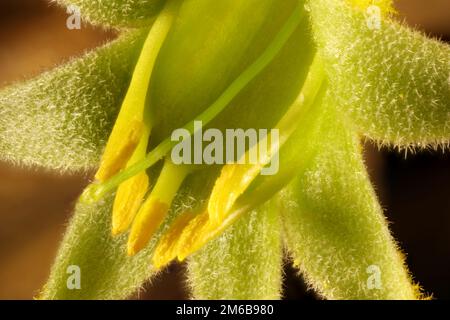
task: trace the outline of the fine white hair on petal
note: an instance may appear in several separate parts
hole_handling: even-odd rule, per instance
[[[96,50],[86,54],[24,83],[18,83],[0,90],[0,160],[26,166],[40,167],[62,171],[82,171],[91,169],[96,167],[124,95],[128,86],[138,51],[145,35],[142,31],[123,34],[119,39]]]
[[[51,0],[64,6],[77,6],[83,19],[84,19],[93,24],[105,27],[138,27],[149,26],[155,15],[162,7],[166,0],[81,0]]]
[[[400,23],[387,19],[382,21],[379,29],[368,28],[367,15],[354,9],[344,2],[333,0],[310,1],[314,34],[320,50],[326,60],[330,84],[339,107],[348,114],[362,134],[383,144],[390,144],[400,148],[423,148],[440,146],[445,147],[450,139],[450,46],[411,29]]]

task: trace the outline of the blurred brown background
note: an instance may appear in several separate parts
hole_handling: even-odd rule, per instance
[[[450,156],[436,152],[409,156],[406,161],[403,156],[383,150],[379,151],[367,144],[368,167],[382,202],[387,209],[386,214],[392,223],[391,228],[402,247],[408,254],[408,264],[412,272],[429,293],[433,293],[436,298],[450,298]],[[61,176],[51,173],[19,168],[0,163],[0,299],[30,299],[44,283],[75,200],[88,180],[88,176]],[[0,88],[15,81],[31,77],[114,37],[114,33],[83,25],[81,30],[68,30],[65,25],[67,13],[44,0],[0,0]],[[450,39],[450,0],[398,0],[397,6],[402,15],[409,23],[446,40]],[[174,266],[153,282],[153,286],[139,296],[144,299],[181,299],[187,297],[184,282],[182,266]],[[314,294],[306,291],[303,282],[294,275],[294,271],[286,266],[285,298],[290,299],[315,299]]]

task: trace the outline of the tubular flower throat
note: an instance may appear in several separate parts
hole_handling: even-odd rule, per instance
[[[193,168],[186,165],[175,165],[167,154],[173,146],[173,142],[167,138],[147,154],[152,123],[147,91],[158,55],[175,19],[180,1],[172,0],[166,6],[150,30],[137,63],[130,85],[104,152],[100,167],[95,175],[96,181],[86,189],[81,198],[86,202],[96,201],[107,192],[117,187],[112,216],[112,234],[117,235],[126,231],[131,227],[128,242],[128,254],[133,256],[144,248],[166,219],[173,200],[178,190]],[[279,151],[295,130],[297,124],[295,120],[313,104],[320,89],[323,85],[324,76],[320,59],[316,57],[310,68],[309,74],[298,97],[275,127],[281,131],[279,142],[270,134],[261,139],[257,144],[250,147],[259,150],[259,160],[256,165],[238,164],[225,165],[212,192],[207,208],[198,208],[196,213],[190,211],[180,215],[159,242],[153,258],[154,266],[160,268],[176,258],[181,261],[218,235],[240,215],[232,214],[235,202],[248,188],[254,179]],[[304,8],[299,4],[263,53],[238,76],[217,100],[196,118],[184,126],[193,136],[196,132],[193,125],[194,121],[202,121],[205,125],[214,120],[245,87],[266,68],[281,51],[304,17]],[[165,158],[163,167],[153,188],[149,188],[149,178],[145,170],[163,158]],[[248,150],[237,163],[244,163],[250,150]]]

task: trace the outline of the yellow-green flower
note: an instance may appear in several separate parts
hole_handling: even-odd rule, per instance
[[[116,27],[122,32],[118,40],[35,79],[0,91],[0,149],[3,159],[65,171],[96,169],[95,177],[80,198],[47,283],[39,297],[45,299],[126,298],[172,260],[187,261],[189,285],[195,298],[218,299],[279,299],[282,295],[282,267],[285,251],[310,284],[321,296],[331,299],[421,299],[421,293],[406,269],[403,257],[391,235],[365,169],[360,142],[362,136],[400,148],[444,147],[450,139],[450,47],[395,22],[392,1],[320,0],[111,0],[73,0],[89,22]],[[268,134],[239,156],[245,161],[255,149],[261,156],[257,163],[201,164],[175,164],[171,157],[173,131],[182,127],[195,138],[197,120],[224,133],[227,129],[278,129],[279,137]],[[77,265],[82,270],[81,291],[66,288],[67,267]],[[374,266],[381,272],[383,286],[374,290],[368,284],[368,272]],[[367,11],[373,5],[380,9],[379,29],[370,28]],[[276,157],[280,160],[278,173],[269,177],[260,173]]]

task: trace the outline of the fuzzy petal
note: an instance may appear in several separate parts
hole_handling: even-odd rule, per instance
[[[87,170],[96,167],[130,80],[135,61],[145,36],[146,30],[126,33],[116,40],[100,48],[27,82],[14,85],[0,90],[0,159],[17,164],[29,166],[36,166],[63,171]]]
[[[93,205],[78,204],[75,211],[75,215],[71,222],[61,245],[48,282],[40,294],[38,299],[124,299],[136,291],[135,290],[155,272],[148,262],[156,242],[156,238],[149,247],[136,257],[131,258],[127,256],[124,249],[126,245],[126,236],[112,237],[110,230],[111,220],[111,213],[113,197],[109,196],[102,201]],[[78,266],[80,273],[80,289],[70,289],[66,283],[71,281],[71,272],[70,266]]]
[[[154,249],[160,237],[168,228],[173,220],[182,212],[194,207],[205,198],[212,187],[215,175],[211,169],[188,179],[175,199],[168,217],[146,247],[133,257],[126,256],[127,234],[115,237],[111,236],[111,211],[114,198],[114,194],[109,195],[100,202],[93,204],[78,203],[73,217],[63,239],[48,281],[38,298],[43,299],[125,299],[137,291],[149,279],[155,274],[156,270],[152,267],[151,260]],[[81,290],[68,290],[67,283],[69,277],[68,268],[73,265],[78,266],[81,272]]]
[[[243,299],[247,300],[260,299],[277,299],[281,298],[282,260],[282,251],[280,237],[280,221],[278,211],[273,203],[269,202],[257,210],[247,214],[232,226],[221,236],[208,244],[204,248],[189,259],[188,270],[188,280],[194,299]]]
[[[150,25],[154,17],[163,6],[166,0],[81,0],[52,0],[64,6],[75,6],[79,9],[81,16],[92,24],[110,27],[141,27]]]
[[[339,106],[353,119],[359,131],[372,139],[402,147],[447,144],[450,138],[450,46],[436,40],[428,38],[422,34],[387,18],[382,19],[379,30],[370,26],[368,14],[361,10],[353,9],[343,1],[335,0],[310,0],[313,29],[321,53],[325,59],[332,89]]]
[[[286,244],[296,266],[300,269],[310,286],[327,299],[413,299],[419,297],[404,264],[404,259],[390,233],[387,223],[370,182],[364,165],[358,136],[351,132],[327,97],[322,107],[325,111],[319,122],[317,134],[310,146],[315,149],[314,155],[302,166],[300,175],[281,193]]]

